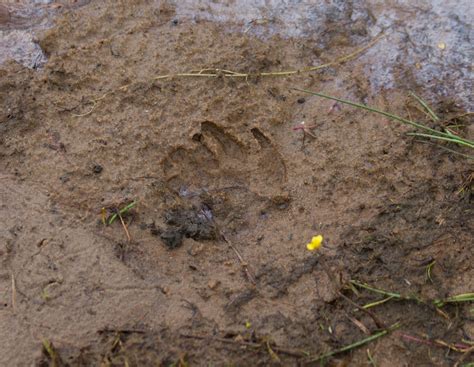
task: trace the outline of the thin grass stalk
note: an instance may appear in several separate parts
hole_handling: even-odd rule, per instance
[[[331,351],[310,360],[305,363],[312,363],[323,360],[338,354],[354,349],[358,347],[366,344],[383,336],[396,329],[400,327],[399,322],[387,328],[366,338],[336,350]]]
[[[461,145],[466,146],[470,148],[474,148],[474,143],[465,142],[461,140],[459,140],[457,136],[455,137],[449,138],[447,137],[434,135],[421,133],[408,133],[407,135],[411,136],[415,136],[431,138],[433,139],[451,142]],[[451,136],[456,136],[453,134],[451,134]]]
[[[416,99],[423,107],[428,113],[432,119],[432,120],[436,122],[440,120],[438,116],[435,113],[422,98],[416,95],[415,93],[411,92],[410,91],[410,95]]]
[[[424,130],[430,133],[428,137],[433,138],[438,138],[442,137],[451,140],[447,140],[457,144],[466,146],[470,148],[474,148],[474,142],[457,136],[453,139],[453,134],[444,133],[428,127],[419,123],[401,117],[387,112],[383,111],[361,104],[346,100],[307,90],[296,88],[291,89],[309,94],[332,100],[358,108],[366,110],[372,112],[380,114],[389,118],[414,127],[419,129]]]

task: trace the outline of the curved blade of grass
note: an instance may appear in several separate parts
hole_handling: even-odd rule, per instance
[[[366,309],[377,306],[381,304],[385,303],[394,298],[395,297],[390,296],[388,297],[378,301],[366,304],[361,308]]]
[[[314,95],[324,98],[329,99],[358,108],[383,115],[387,117],[401,122],[405,124],[410,125],[417,128],[431,132],[431,133],[443,136],[445,134],[436,130],[432,129],[428,127],[410,120],[405,119],[399,116],[383,111],[361,104],[346,100],[331,96],[326,95],[321,93],[314,92],[307,90],[297,88],[293,88],[295,90]]]
[[[410,91],[410,95],[415,98],[420,105],[425,109],[433,120],[434,122],[439,121],[439,118],[434,112],[422,98],[418,97],[415,93],[411,92]]]
[[[385,300],[387,301],[393,298],[403,300],[412,300],[424,303],[428,302],[433,304],[437,307],[441,307],[448,303],[474,302],[474,293],[466,293],[453,296],[443,299],[430,300],[425,302],[421,300],[422,299],[415,295],[408,296],[404,296],[398,293],[391,292],[376,288],[364,283],[359,282],[355,280],[350,280],[350,283],[358,287],[363,288],[375,293],[384,295],[389,297]]]
[[[456,295],[445,299],[437,300],[433,301],[436,307],[441,307],[448,303],[470,302],[474,302],[474,293],[466,293],[464,294]]]
[[[461,145],[466,146],[470,148],[474,148],[474,142],[472,143],[461,140],[455,135],[451,133],[448,133],[448,135],[453,136],[449,138],[442,136],[428,134],[420,133],[409,133],[406,135],[424,137],[434,139],[446,141],[455,143]]]
[[[362,109],[385,116],[389,118],[414,127],[418,129],[426,131],[430,133],[430,137],[434,136],[438,136],[448,138],[452,138],[452,135],[442,132],[436,130],[428,127],[419,123],[401,117],[387,112],[383,111],[361,104],[327,95],[320,93],[314,92],[307,90],[296,88],[291,89],[309,94],[336,101],[345,104],[358,108]],[[457,136],[455,143],[467,146],[474,149],[474,142]]]
[[[313,363],[333,356],[356,348],[366,344],[387,334],[392,331],[400,327],[399,322],[387,328],[366,338],[336,350],[331,351],[308,361],[304,363]]]
[[[355,280],[350,280],[350,283],[361,288],[363,288],[375,293],[381,294],[390,298],[390,299],[394,298],[399,300],[414,301],[421,303],[426,303],[419,296],[415,294],[407,295],[403,295],[399,293],[396,293],[387,291],[373,287],[365,283],[362,283]],[[389,300],[388,298],[387,301]]]
[[[398,293],[390,292],[376,288],[372,287],[367,284],[358,282],[359,281],[354,280],[350,280],[350,283],[361,288],[363,288],[371,291],[375,293],[381,294],[387,296],[391,298],[395,298],[399,299],[404,298]]]
[[[116,213],[111,216],[108,222],[108,225],[111,225],[119,216],[119,214],[122,215],[124,214],[131,209],[136,205],[136,201],[134,201],[132,202],[123,208],[121,209]]]
[[[50,360],[50,362],[49,366],[52,367],[58,367],[60,364],[60,360],[55,348],[51,342],[46,339],[42,341],[43,348]]]

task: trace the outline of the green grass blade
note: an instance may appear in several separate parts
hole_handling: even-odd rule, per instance
[[[439,118],[434,112],[422,98],[418,97],[415,93],[411,92],[410,91],[410,95],[415,98],[420,105],[426,110],[432,119],[432,120],[436,122],[440,120]]]
[[[295,90],[314,95],[324,98],[329,99],[358,108],[383,115],[387,117],[415,127],[424,130],[428,131],[434,134],[444,135],[444,133],[438,131],[430,128],[423,125],[410,120],[405,119],[399,116],[361,104],[346,100],[311,91],[297,88],[293,88]]]
[[[400,294],[386,291],[372,287],[364,283],[360,283],[360,282],[354,280],[350,280],[350,283],[354,284],[354,285],[371,291],[375,293],[381,294],[392,298],[396,298],[399,299],[403,297]]]
[[[366,338],[336,350],[331,351],[315,358],[308,361],[307,363],[317,362],[341,353],[351,350],[368,343],[383,336],[396,329],[401,325],[397,323],[387,328]]]
[[[474,148],[474,142],[471,142],[458,139],[457,135],[451,134],[449,135],[452,137],[447,137],[428,134],[420,133],[409,133],[406,135],[424,137],[434,139],[451,142],[456,143],[456,144],[466,146],[470,148]]]
[[[291,89],[309,94],[332,100],[355,107],[361,109],[365,110],[385,116],[389,118],[414,127],[418,129],[426,131],[430,133],[430,136],[438,136],[448,138],[452,138],[452,135],[447,133],[438,131],[421,124],[414,121],[409,120],[396,115],[361,104],[346,100],[307,90],[296,88]],[[474,147],[474,142],[460,137],[456,137],[455,143],[466,146],[470,147]]]
[[[463,294],[457,295],[444,299],[434,300],[433,302],[436,307],[442,307],[447,303],[451,303],[470,302],[474,302],[474,293],[467,293]]]
[[[118,211],[118,213],[113,214],[110,218],[108,222],[108,225],[111,225],[117,218],[119,214],[122,215],[124,214],[134,207],[137,203],[136,201],[133,201],[123,208]]]
[[[120,210],[120,214],[124,214],[125,213],[131,209],[136,205],[136,202],[134,201],[132,202],[122,209]]]
[[[385,303],[394,298],[395,297],[390,296],[381,300],[366,304],[363,306],[362,307],[362,308],[367,309],[373,307],[375,307],[384,303]]]
[[[445,304],[446,303],[452,302],[450,303],[459,302],[474,302],[474,293],[464,293],[466,294],[462,294],[450,297],[444,300]]]
[[[463,294],[459,294],[456,296],[449,297],[444,299],[434,301],[434,304],[438,307],[442,306],[447,303],[471,302],[474,302],[474,293],[465,293]]]

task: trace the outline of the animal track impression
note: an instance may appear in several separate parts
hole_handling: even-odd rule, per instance
[[[279,153],[270,140],[257,127],[250,130],[255,142],[251,147],[247,147],[240,141],[213,122],[206,121],[201,124],[200,133],[194,135],[191,148],[178,147],[171,152],[163,162],[164,176],[171,186],[176,189],[183,187],[195,189],[215,189],[233,186],[242,186],[262,196],[272,196],[280,194],[286,181],[286,166]]]

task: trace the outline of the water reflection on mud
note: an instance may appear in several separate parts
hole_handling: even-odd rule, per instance
[[[277,35],[285,37],[300,37],[309,38],[323,51],[339,42],[362,43],[382,32],[388,35],[360,59],[364,64],[374,92],[382,88],[392,88],[403,87],[406,80],[414,80],[425,88],[440,96],[455,96],[468,105],[472,103],[471,95],[473,76],[471,62],[473,53],[471,20],[474,16],[474,7],[470,0],[446,0],[416,1],[404,0],[392,1],[388,0],[320,1],[303,0],[297,1],[263,0],[219,1],[176,0],[177,16],[192,19],[197,22],[203,20],[217,21],[232,25],[234,29],[263,37]]]
[[[474,16],[474,8],[470,0],[433,0],[429,1],[389,0],[318,1],[304,0],[296,1],[264,0],[211,1],[203,0],[172,0],[176,13],[176,21],[198,22],[209,21],[222,23],[228,31],[244,32],[262,38],[275,36],[308,39],[323,56],[325,50],[338,46],[363,44],[383,31],[387,36],[358,60],[363,63],[374,93],[383,88],[403,88],[407,80],[413,81],[439,96],[455,96],[467,105],[472,103],[471,95],[473,76],[471,62],[473,52],[471,44],[472,32],[470,21]],[[0,64],[11,58],[28,67],[35,68],[47,61],[40,48],[34,41],[35,33],[53,25],[53,18],[62,11],[86,4],[90,0],[65,0],[61,1],[45,0],[31,0],[13,1],[5,0],[0,5]],[[157,7],[163,2],[156,1]]]
[[[50,0],[0,0],[0,64],[10,59],[12,59],[30,68],[36,68],[44,64],[47,60],[41,49],[35,40],[37,32],[48,28],[52,26],[56,15],[65,10],[77,8],[91,1],[89,0],[62,0],[58,1]]]

